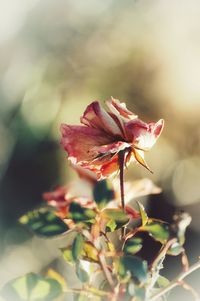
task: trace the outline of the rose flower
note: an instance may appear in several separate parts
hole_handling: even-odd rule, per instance
[[[109,111],[104,110],[97,100],[92,102],[86,109],[80,120],[83,125],[73,125],[61,124],[61,130],[62,136],[61,143],[69,155],[68,159],[73,163],[83,167],[93,172],[97,175],[98,181],[118,171],[119,169],[119,153],[124,153],[124,166],[127,166],[131,161],[141,163],[145,168],[149,169],[144,159],[144,152],[149,150],[155,143],[162,131],[164,124],[164,120],[161,119],[157,122],[146,123],[139,119],[138,116],[127,109],[125,104],[118,101],[118,100],[111,98],[110,100],[106,101]]]

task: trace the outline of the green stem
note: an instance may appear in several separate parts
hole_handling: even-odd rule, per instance
[[[107,281],[113,292],[114,289],[114,285],[115,286],[111,275],[107,267],[107,265],[106,260],[104,255],[100,253],[98,257],[99,257],[99,262],[101,267],[106,279],[107,279]]]
[[[113,281],[112,276],[110,272],[107,267],[107,263],[104,255],[101,249],[100,251],[99,248],[100,246],[95,243],[90,235],[88,235],[87,231],[84,231],[83,234],[90,242],[97,251],[98,253],[99,264],[103,272],[108,283],[112,290],[113,292],[115,286]]]
[[[64,293],[69,293],[80,294],[88,296],[88,293],[101,297],[105,296],[109,297],[110,295],[110,293],[100,290],[96,288],[89,287],[87,288],[81,289],[71,288],[73,289],[67,288],[64,290]]]
[[[162,246],[162,247],[158,254],[152,263],[150,267],[150,269],[153,273],[154,271],[154,270],[158,265],[160,260],[165,257],[167,252],[169,249],[177,240],[176,238],[171,238],[173,239],[168,240],[166,244]]]
[[[172,290],[174,288],[178,286],[182,285],[183,281],[183,279],[189,275],[193,272],[200,268],[200,261],[198,261],[198,262],[191,266],[188,270],[183,272],[176,278],[167,286],[163,289],[152,296],[149,300],[150,301],[158,300],[159,298],[163,296],[168,292]]]
[[[162,265],[164,260],[167,253],[167,252],[172,245],[172,244],[176,242],[177,240],[176,238],[172,238],[174,239],[170,239],[165,245],[164,244],[158,254],[150,266],[149,269],[151,273],[151,282],[148,288],[148,294],[150,295],[153,288],[154,288],[155,284],[157,281],[160,274],[160,269],[162,269]]]

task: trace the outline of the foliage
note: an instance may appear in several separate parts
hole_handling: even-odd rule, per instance
[[[28,301],[56,300],[60,296],[71,294],[74,301],[96,300],[101,301],[118,301],[123,300],[128,301],[159,300],[167,294],[170,289],[182,283],[183,278],[187,276],[189,269],[187,259],[183,245],[185,241],[185,231],[191,220],[190,216],[185,213],[176,214],[172,224],[148,216],[146,209],[139,201],[136,209],[124,200],[124,183],[123,174],[126,161],[122,161],[130,151],[130,147],[117,151],[119,143],[114,145],[115,155],[119,156],[120,188],[120,196],[112,184],[106,180],[97,181],[83,170],[77,170],[80,175],[90,182],[93,196],[84,197],[80,196],[71,197],[69,191],[66,187],[59,187],[53,192],[42,195],[47,201],[46,205],[27,213],[19,219],[19,223],[24,225],[31,233],[48,239],[62,235],[68,235],[70,231],[75,233],[72,242],[59,250],[66,263],[66,270],[71,264],[77,277],[77,284],[70,288],[63,277],[52,269],[45,275],[38,275],[31,273],[13,280],[5,285],[1,292],[1,300]],[[182,255],[183,270],[186,272],[176,280],[170,283],[168,279],[160,275],[164,260],[167,255],[175,256]],[[148,234],[152,241],[160,245],[160,249],[151,262],[147,262],[142,255],[142,251],[145,246],[143,233]],[[128,124],[130,114],[134,120],[134,115],[118,102],[113,102],[118,110],[117,119],[121,113],[126,122],[122,118],[121,123]],[[160,133],[162,124],[156,123],[156,130],[151,124],[147,125],[146,136],[151,132],[153,136],[155,130]],[[107,169],[105,156],[97,157],[103,167]],[[139,154],[136,155],[139,163],[146,166],[142,158],[138,158]],[[64,143],[69,143],[66,135]],[[110,152],[105,155],[110,159]],[[110,116],[110,124],[114,125]],[[65,125],[65,131],[70,129]],[[147,190],[144,186],[144,196]],[[184,283],[183,287],[190,288]],[[101,273],[101,280],[97,277]],[[143,193],[140,188],[139,195]],[[105,115],[100,115],[100,120]],[[136,192],[133,197],[138,197]],[[110,168],[106,172],[111,173]],[[195,270],[198,266],[190,269]],[[135,151],[134,146],[131,151]],[[192,294],[195,290],[191,289]],[[137,126],[141,126],[140,122]]]
[[[5,300],[10,300],[23,301],[27,300],[34,301],[42,301],[44,300],[49,301],[53,300],[62,293],[62,288],[60,283],[56,280],[52,278],[39,276],[33,273],[31,273],[26,275],[19,278],[13,280],[7,284],[5,286],[2,291],[2,298],[5,298]]]
[[[59,207],[58,211],[49,206],[39,208],[27,213],[19,219],[19,222],[25,226],[30,232],[43,237],[49,238],[64,234],[68,236],[68,232],[74,231],[76,234],[71,244],[60,250],[66,263],[72,265],[77,276],[77,281],[81,282],[84,288],[80,289],[68,288],[63,278],[53,270],[48,276],[41,276],[31,273],[9,282],[1,291],[2,300],[7,300],[8,296],[14,300],[38,300],[55,300],[57,296],[71,292],[74,296],[74,300],[91,300],[95,298],[100,301],[113,300],[135,300],[151,300],[151,296],[156,292],[169,284],[168,280],[160,275],[161,263],[166,255],[171,255],[176,256],[180,254],[184,254],[183,241],[184,234],[186,227],[183,230],[184,219],[187,225],[188,214],[182,214],[184,218],[181,219],[181,213],[174,223],[170,225],[160,220],[149,218],[143,205],[138,202],[139,214],[134,217],[130,214],[130,210],[125,211],[120,208],[120,206],[115,198],[116,194],[111,184],[104,179],[102,182],[97,182],[93,187],[93,191],[94,199],[90,203],[86,202],[82,204],[75,199],[68,205],[67,213],[64,219],[59,218]],[[156,256],[153,262],[150,264],[141,257],[140,251],[143,247],[143,239],[140,234],[143,232],[148,233],[151,238],[160,243],[160,251]],[[90,271],[85,268],[84,263],[86,261],[93,265],[93,277],[100,272],[104,275],[103,281],[95,285],[90,285]],[[121,238],[117,241],[113,241],[112,234]],[[125,236],[121,237],[121,230],[125,226]],[[160,253],[164,248],[164,252],[160,258]],[[132,208],[135,213],[136,209]]]

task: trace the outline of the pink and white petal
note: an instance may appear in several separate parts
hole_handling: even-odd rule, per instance
[[[101,169],[100,170],[102,178],[102,179],[105,178],[110,177],[108,176],[113,176],[115,174],[119,171],[119,168],[118,155],[115,155],[112,159],[112,160],[102,165]]]
[[[160,119],[157,123],[149,123],[149,128],[151,133],[152,132],[156,138],[157,140],[161,134],[164,127],[164,119]]]
[[[164,120],[162,119],[160,120],[156,123],[150,123],[148,124],[138,119],[133,121],[128,122],[125,126],[126,128],[127,135],[129,138],[131,142],[132,139],[133,146],[143,150],[147,150],[151,149],[156,142],[160,135],[163,129],[164,125]]]
[[[110,155],[108,154],[104,156],[103,157],[103,161],[101,158],[101,161],[97,162],[96,160],[92,163],[96,164],[92,166],[94,167],[92,168],[96,168],[96,172],[98,177],[98,179],[103,179],[114,175],[119,172],[119,164],[118,153],[117,151],[114,155],[110,154]],[[135,159],[133,155],[131,159],[131,156],[128,154],[131,152],[126,152],[125,157],[125,164],[124,168],[126,168],[129,164],[131,161],[135,161]],[[123,149],[124,149],[127,147],[125,144]],[[130,147],[129,144],[128,146]]]
[[[144,132],[148,131],[148,124],[139,119],[134,119],[136,120],[133,120],[126,122],[124,126],[125,126],[126,134],[127,137],[129,142],[135,144],[137,141],[138,137],[140,137],[140,134]]]
[[[151,180],[147,178],[145,178],[131,182],[127,182],[125,183],[126,195],[126,199],[127,203],[134,199],[148,195],[153,194],[157,194],[161,193],[161,188],[160,188],[154,184]]]
[[[109,140],[112,139],[102,131],[98,129],[84,126],[72,126],[64,124],[62,124],[61,127],[62,138],[61,139],[61,143],[64,148],[67,152],[72,163],[75,164],[82,161],[91,161],[97,157],[98,153],[94,150],[92,150],[95,146],[109,144],[107,143],[113,142]]]
[[[123,134],[122,137],[125,141],[128,141],[128,137],[126,132],[125,123],[124,119],[119,115],[118,116],[111,112],[109,112],[109,114],[113,119],[120,129]]]
[[[141,197],[146,196],[152,194],[157,194],[161,193],[162,189],[157,186],[149,179],[148,178],[144,178],[139,180],[133,181],[125,181],[124,184],[125,196],[126,194],[125,201],[126,206],[127,204],[134,205],[135,203],[135,199]],[[119,180],[120,179],[116,178],[112,180],[112,183],[117,196],[116,199],[120,199],[120,185]]]
[[[121,103],[118,99],[114,99],[112,96],[111,99],[107,100],[106,103],[112,113],[113,113],[117,116],[119,116],[126,121],[134,119],[135,119],[139,116],[136,115],[132,112],[126,108],[126,104],[125,103]]]
[[[96,185],[95,184],[97,180],[97,177],[95,173],[90,170],[84,168],[79,165],[75,164],[71,164],[72,168],[77,172],[80,178],[92,184],[92,185]]]
[[[113,119],[102,107],[99,103],[98,101],[94,101],[87,107],[82,117],[81,118],[81,123],[82,123],[88,126],[100,129],[107,132],[108,134],[116,136],[122,136],[122,133],[119,127]]]
[[[77,197],[73,199],[75,200],[74,201],[79,204],[83,207],[85,208],[89,208],[92,209],[97,207],[95,202],[91,199],[90,199],[87,197]]]
[[[140,133],[137,139],[138,140],[136,144],[139,148],[146,150],[147,150],[151,149],[156,142],[160,135],[163,129],[164,125],[164,120],[162,119],[155,123],[149,123],[148,125],[148,129],[147,131],[143,130]]]
[[[124,150],[127,148],[130,148],[130,144],[126,142],[120,141],[119,141],[105,145],[100,146],[96,146],[92,149],[102,155],[107,154],[107,155],[110,154],[118,153],[119,151]]]
[[[119,163],[118,154],[116,153],[111,159],[103,164],[102,165],[100,169],[101,174],[102,178],[106,178],[107,177],[116,174],[118,171],[119,173]],[[129,150],[131,151],[125,153],[125,163],[124,168],[126,168],[131,162],[135,162],[138,161],[134,154],[132,150]]]
[[[52,202],[50,201],[61,203],[66,203],[66,202],[68,199],[68,191],[67,187],[63,186],[58,186],[54,191],[46,192],[44,192],[42,196],[44,200],[48,201],[46,202]]]
[[[97,175],[97,179],[98,181],[106,178],[113,175],[118,172],[119,168],[118,160],[118,156],[117,154],[112,156],[110,155],[104,156],[103,159],[98,159],[87,165],[84,165],[84,168],[88,169],[93,172]]]

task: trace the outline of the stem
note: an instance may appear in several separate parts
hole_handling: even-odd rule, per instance
[[[132,237],[137,233],[140,232],[140,227],[137,228],[133,230],[129,231],[125,237],[125,241]]]
[[[88,296],[88,293],[90,293],[90,294],[102,297],[105,296],[110,296],[110,293],[100,290],[96,288],[89,287],[87,288],[81,289],[71,288],[73,289],[67,288],[63,291],[66,293],[82,294]]]
[[[121,205],[123,210],[125,209],[124,192],[124,166],[125,156],[125,152],[126,151],[122,150],[118,153],[119,166],[120,174],[120,185],[121,201]]]
[[[152,263],[150,267],[150,270],[153,272],[155,268],[158,264],[160,260],[164,257],[165,257],[166,254],[169,249],[177,240],[176,238],[173,238],[171,239],[164,245],[163,246],[156,257]]]
[[[97,242],[92,239],[91,234],[86,231],[82,231],[83,234],[90,242],[97,251],[98,252],[98,256],[99,262],[98,262],[101,268],[103,273],[104,273],[106,279],[112,290],[113,292],[115,286],[110,272],[107,267],[107,265],[105,257],[100,249],[100,247],[97,243]]]
[[[148,292],[149,296],[151,294],[151,290],[154,288],[155,284],[157,281],[161,270],[163,266],[162,265],[165,258],[166,254],[168,250],[171,246],[171,245],[177,241],[177,239],[175,238],[171,238],[173,239],[168,240],[165,245],[162,246],[158,254],[155,258],[151,264],[149,268],[151,273],[151,277],[152,279],[149,287],[148,288]]]
[[[98,241],[93,240],[92,236],[87,232],[89,231],[82,231],[83,234],[90,242],[97,251],[98,252],[98,256],[99,262],[98,262],[101,268],[103,273],[104,273],[106,279],[112,290],[113,292],[115,285],[112,278],[110,271],[108,270],[106,260],[104,254],[102,253],[102,249],[100,245],[96,242]],[[106,235],[105,233],[106,238],[108,239]]]
[[[189,268],[189,264],[187,256],[185,252],[185,249],[182,253],[182,255],[181,259],[183,267],[183,271],[187,271]]]
[[[118,155],[119,164],[120,176],[120,186],[121,202],[121,206],[123,210],[125,210],[125,206],[124,193],[124,171],[125,155],[125,151],[123,150],[121,150]],[[125,236],[126,232],[126,226],[123,226],[121,230],[121,238],[123,238]]]
[[[183,284],[182,280],[192,273],[193,272],[200,268],[200,261],[198,261],[198,262],[191,266],[188,270],[183,272],[176,278],[167,286],[163,289],[157,293],[152,296],[149,300],[149,301],[153,301],[158,299],[174,288]]]
[[[99,254],[99,262],[103,272],[112,290],[114,290],[114,283],[110,273],[108,269],[107,268],[107,264],[105,258],[103,254]]]
[[[194,300],[199,301],[200,299],[198,294],[194,288],[193,288],[189,285],[183,281],[182,281],[180,285],[185,289],[189,291],[190,291],[194,298]]]

